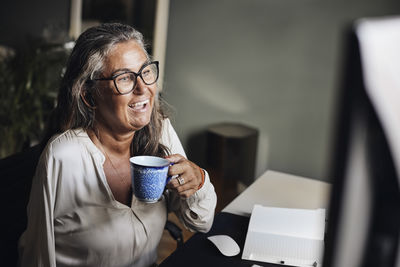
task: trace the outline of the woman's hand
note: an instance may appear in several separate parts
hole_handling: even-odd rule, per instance
[[[168,175],[173,176],[179,175],[175,178],[171,179],[169,183],[167,184],[167,188],[174,190],[183,198],[187,198],[191,196],[198,190],[200,186],[203,182],[203,170],[194,163],[188,160],[180,154],[174,154],[166,157],[166,159],[175,164],[171,166],[170,165]]]

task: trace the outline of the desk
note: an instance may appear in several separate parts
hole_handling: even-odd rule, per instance
[[[329,199],[331,187],[329,183],[324,182],[307,178],[269,170],[262,175],[252,184],[221,211],[244,216],[250,216],[252,209],[255,204],[259,204],[265,206],[287,208],[299,208],[308,209],[327,208],[329,203]]]
[[[266,267],[272,267],[278,265],[262,262],[257,262],[242,260],[241,257],[248,228],[249,218],[254,204],[258,204],[269,206],[292,208],[309,208],[311,209],[327,207],[330,193],[330,185],[327,183],[306,178],[273,171],[267,171],[261,176],[250,186],[229,204],[224,208],[222,212],[216,215],[210,232],[205,234],[201,233],[197,233],[184,244],[183,247],[179,248],[160,264],[160,267],[179,266],[203,267],[214,266],[251,266],[255,264]],[[238,256],[231,257],[226,257],[221,254],[207,238],[209,235],[226,234],[232,237],[238,244],[241,250]]]

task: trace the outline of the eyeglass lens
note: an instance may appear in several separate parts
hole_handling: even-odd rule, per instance
[[[115,83],[119,92],[123,94],[131,92],[134,88],[136,84],[136,77],[134,73],[129,72],[117,76],[116,78],[115,76]],[[139,74],[138,74],[142,79],[145,84],[150,85],[156,82],[158,77],[158,69],[156,63],[151,63],[143,68]]]

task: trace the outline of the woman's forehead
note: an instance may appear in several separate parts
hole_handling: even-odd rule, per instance
[[[133,71],[138,71],[142,65],[148,61],[148,57],[146,53],[141,45],[134,41],[128,41],[126,42],[118,43],[113,46],[110,50],[108,54],[105,59],[104,70],[110,71],[112,72],[116,70],[121,68],[130,69]]]

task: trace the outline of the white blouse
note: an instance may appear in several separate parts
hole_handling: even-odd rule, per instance
[[[183,199],[171,191],[166,190],[162,198],[156,203],[149,204],[138,201],[133,195],[130,207],[115,200],[106,179],[103,167],[105,157],[81,128],[67,131],[52,138],[47,145],[40,158],[33,181],[28,208],[28,223],[26,231],[22,234],[19,244],[21,266],[148,266],[157,260],[157,249],[167,218],[167,212],[174,211],[189,230],[207,232],[212,225],[216,203],[216,195],[207,173],[203,187],[188,199]],[[185,156],[183,148],[168,118],[164,123],[161,143],[167,146],[173,154],[178,153]]]

